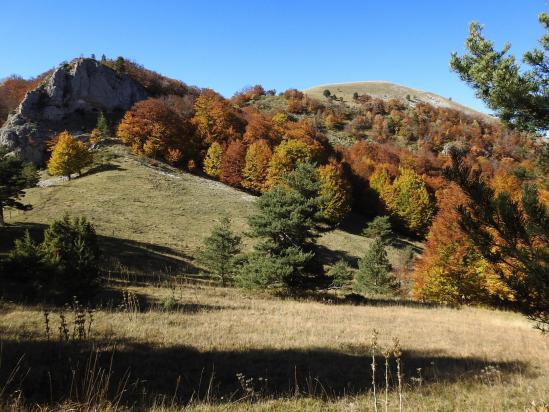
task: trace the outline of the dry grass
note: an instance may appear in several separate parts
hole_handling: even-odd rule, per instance
[[[548,402],[549,341],[538,333],[520,316],[512,313],[474,308],[455,309],[396,306],[351,306],[250,295],[234,289],[209,287],[188,283],[182,283],[173,287],[129,287],[141,301],[141,311],[131,315],[117,306],[123,301],[120,288],[103,297],[105,308],[95,312],[91,342],[108,356],[112,347],[117,346],[113,364],[114,376],[130,371],[132,379],[143,380],[149,392],[171,399],[179,379],[178,401],[208,398],[219,405],[195,405],[196,410],[246,410],[245,405],[226,405],[221,400],[246,398],[235,376],[239,373],[254,379],[253,390],[260,400],[259,410],[361,410],[370,404],[369,340],[372,328],[380,331],[379,343],[381,348],[390,346],[391,337],[398,335],[402,344],[405,375],[405,405],[407,410],[492,410],[493,405],[505,406],[504,410],[523,410],[533,402]],[[54,345],[58,362],[65,356],[56,343],[57,314],[51,313],[52,342],[46,341],[42,309],[3,303],[0,318],[0,328],[5,361],[9,364],[25,353],[24,367],[31,367],[26,383],[32,387],[40,377],[39,371],[52,365],[42,357]],[[163,310],[162,302],[170,297],[175,297],[176,303],[170,310]],[[417,377],[417,368],[422,368],[422,385],[410,378]],[[396,395],[391,389],[390,402],[395,409]],[[301,397],[293,399],[297,386]],[[208,378],[214,376],[210,391]],[[85,348],[78,346],[78,351],[87,353]],[[268,384],[261,383],[261,378],[269,379]]]

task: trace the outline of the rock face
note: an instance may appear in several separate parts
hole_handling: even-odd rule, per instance
[[[26,159],[38,164],[44,162],[46,141],[61,130],[82,131],[89,130],[95,123],[98,115],[102,111],[107,115],[119,115],[129,108],[136,102],[148,98],[147,93],[141,85],[126,75],[120,74],[93,59],[76,59],[69,64],[65,64],[57,68],[45,82],[27,94],[15,113],[10,115],[0,130],[0,144],[15,152],[19,153]]]

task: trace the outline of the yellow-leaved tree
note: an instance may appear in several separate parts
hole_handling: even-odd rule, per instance
[[[242,174],[243,175],[242,186],[255,192],[263,192],[266,188],[266,182],[269,164],[272,154],[271,148],[265,140],[261,139],[254,142],[248,147],[245,158],[245,165]]]
[[[321,203],[321,208],[325,217],[332,222],[337,223],[341,222],[346,215],[350,212],[351,206],[351,186],[345,178],[341,165],[331,160],[328,164],[324,165],[319,168],[320,187]]]
[[[54,140],[56,142],[53,148],[52,153],[47,165],[49,174],[56,176],[65,176],[70,180],[72,174],[77,172],[80,176],[83,168],[91,165],[93,160],[92,155],[85,144],[72,136],[67,130],[58,134]]]
[[[280,182],[284,174],[291,172],[298,163],[311,161],[314,157],[314,149],[302,140],[292,139],[281,141],[281,144],[277,146],[271,159],[269,165],[267,181],[267,187],[271,187]]]
[[[414,170],[403,168],[399,169],[400,174],[394,181],[389,190],[382,190],[381,196],[391,214],[399,219],[407,229],[417,234],[424,234],[430,224],[435,211],[435,205],[422,178]]]
[[[218,142],[213,142],[208,149],[205,157],[203,163],[203,169],[206,174],[212,177],[219,177],[221,170],[221,165],[223,153],[223,149]]]

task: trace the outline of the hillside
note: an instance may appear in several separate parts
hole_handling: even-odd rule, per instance
[[[116,144],[100,149],[96,154],[97,165],[81,178],[70,181],[50,177],[44,171],[41,186],[28,190],[23,201],[33,205],[33,210],[26,212],[11,210],[7,216],[7,223],[15,225],[7,230],[14,232],[12,238],[25,227],[37,228],[50,223],[65,212],[75,216],[85,216],[93,222],[102,240],[102,248],[107,259],[113,258],[129,268],[131,272],[148,273],[164,271],[168,266],[171,270],[196,272],[193,263],[195,254],[202,241],[223,215],[230,217],[235,231],[242,233],[247,230],[246,218],[253,210],[254,196],[221,183],[182,171],[162,163],[147,161],[130,153],[126,147]],[[353,215],[342,224],[343,228],[324,235],[320,242],[321,254],[326,264],[343,256],[352,261],[364,253],[371,240],[357,234],[367,221],[357,215]],[[399,266],[404,255],[402,248],[409,242],[403,238],[398,248],[390,248],[389,256],[395,266]],[[420,243],[409,243],[417,248]],[[5,247],[12,247],[9,240]]]
[[[491,117],[440,95],[385,81],[365,81],[361,82],[338,83],[318,85],[302,91],[307,95],[320,100],[326,99],[323,95],[324,90],[329,90],[338,97],[343,97],[344,103],[353,104],[353,94],[357,93],[360,95],[369,95],[375,98],[380,98],[385,100],[394,98],[406,102],[414,104],[420,102],[432,105],[441,108],[449,108],[464,112],[470,115],[481,116],[487,119],[491,119]]]

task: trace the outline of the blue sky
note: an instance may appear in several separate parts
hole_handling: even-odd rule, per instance
[[[445,2],[432,0],[292,1],[279,0],[183,1],[98,0],[85,2],[59,0],[53,1],[2,0],[2,23],[0,27],[0,78],[14,73],[27,77],[36,75],[64,61],[83,55],[125,56],[165,75],[202,87],[210,87],[228,96],[248,85],[258,84],[281,91],[290,88],[303,88],[326,83],[368,80],[386,80],[433,92],[481,110],[484,106],[447,66],[451,51],[462,52],[469,21],[476,20],[485,25],[485,34],[499,46],[508,40],[513,46],[512,51],[518,55],[535,45],[542,32],[536,15],[549,9],[545,0],[485,0]]]

